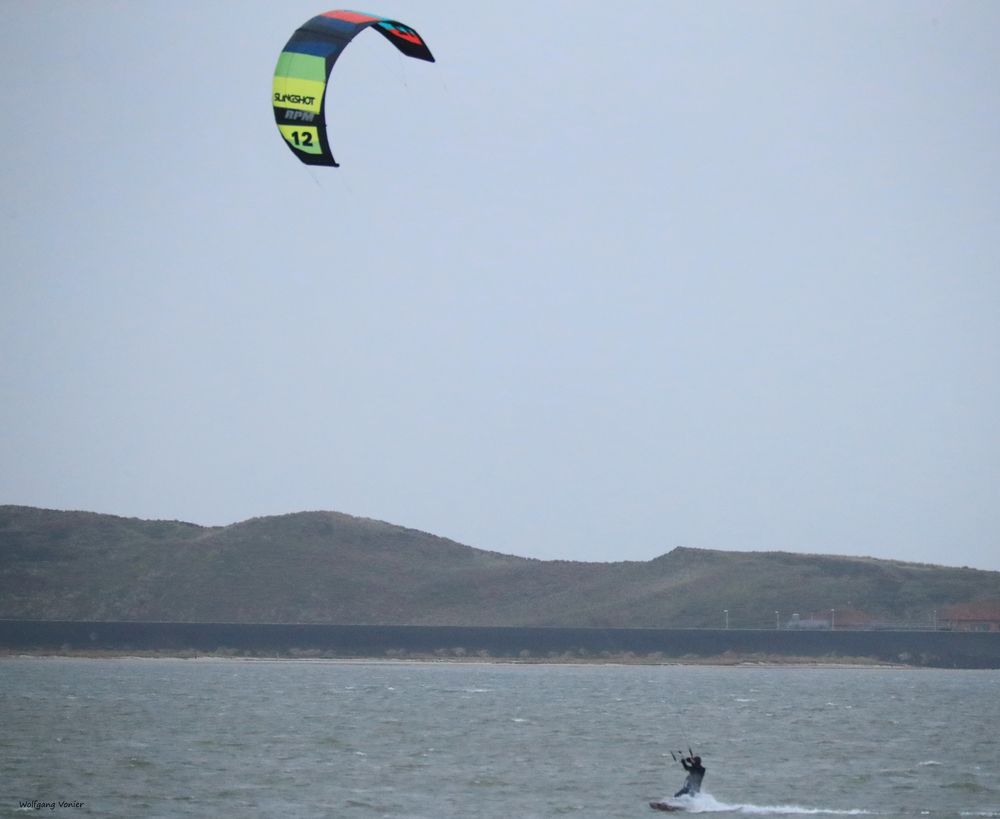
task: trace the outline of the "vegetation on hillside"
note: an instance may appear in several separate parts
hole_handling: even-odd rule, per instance
[[[1000,600],[1000,573],[862,558],[763,552],[750,553],[678,548],[651,561],[607,563],[536,560],[481,550],[415,530],[332,512],[313,512],[254,519],[224,527],[205,527],[174,521],[148,521],[88,513],[0,505],[0,618],[24,619],[381,624],[636,627],[721,627],[727,618],[731,628],[773,628],[793,621],[818,623],[834,618],[842,626],[903,625],[926,627],[941,621],[950,607],[993,604]]]

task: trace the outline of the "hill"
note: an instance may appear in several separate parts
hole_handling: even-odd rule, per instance
[[[930,626],[935,616],[945,618],[950,607],[989,606],[1000,600],[1000,573],[863,558],[677,548],[653,560],[610,563],[535,560],[476,549],[420,531],[334,512],[309,512],[254,519],[218,528],[173,521],[149,521],[98,514],[0,505],[0,619],[119,620],[202,622],[456,625],[473,626],[720,627],[725,609],[732,628],[772,628],[798,614],[803,621],[829,619],[833,609],[839,626],[882,624]]]

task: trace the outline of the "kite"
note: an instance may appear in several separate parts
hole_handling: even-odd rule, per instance
[[[333,66],[343,50],[357,34],[369,27],[374,28],[406,56],[434,63],[434,58],[427,46],[415,30],[400,22],[373,15],[351,11],[334,10],[314,17],[296,30],[282,51],[274,73],[272,102],[277,126],[288,147],[304,164],[339,167],[332,154],[328,139],[325,115],[325,93]]]

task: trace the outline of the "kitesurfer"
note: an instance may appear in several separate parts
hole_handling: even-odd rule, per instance
[[[700,756],[691,755],[687,757],[682,757],[680,761],[684,769],[687,773],[687,778],[682,788],[675,794],[675,798],[685,795],[689,795],[694,796],[700,792],[702,781],[706,772],[705,768],[702,764]]]

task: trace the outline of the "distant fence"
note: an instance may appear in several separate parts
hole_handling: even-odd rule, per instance
[[[951,668],[1000,668],[1000,633],[913,631],[823,631],[696,629],[549,628],[206,623],[29,621],[0,620],[0,648],[11,650],[75,650],[233,652],[251,654],[321,654],[325,656],[368,657],[423,655],[540,659],[571,656],[593,658],[633,655],[666,660],[709,658],[728,654],[762,659],[788,657],[819,659],[864,658],[884,662]]]

